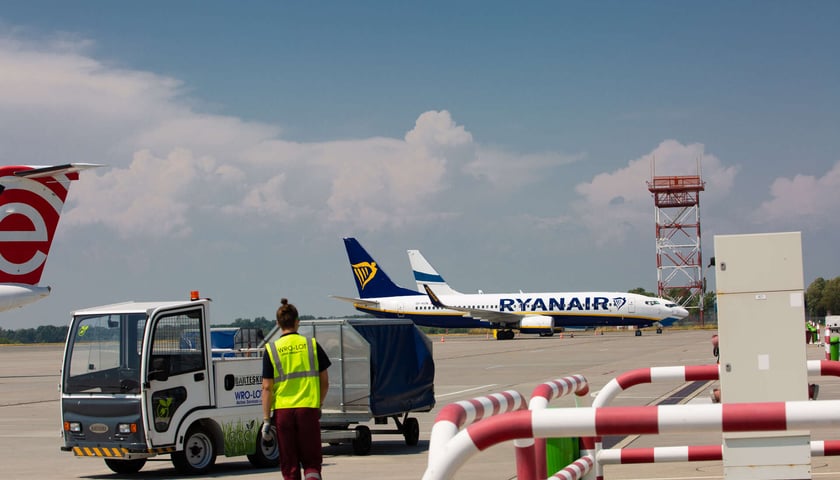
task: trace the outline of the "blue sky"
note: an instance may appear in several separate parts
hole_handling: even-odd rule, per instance
[[[113,301],[181,298],[194,288],[213,298],[217,322],[272,315],[280,297],[288,297],[302,312],[319,316],[354,313],[328,295],[356,295],[340,237],[357,236],[395,281],[413,285],[405,249],[420,249],[456,289],[464,291],[656,289],[653,203],[645,184],[655,156],[658,174],[693,174],[700,158],[707,190],[701,195],[704,257],[712,256],[713,235],[795,230],[803,233],[806,285],[819,275],[830,279],[840,274],[840,223],[835,210],[840,201],[840,65],[836,60],[840,6],[832,2],[439,2],[178,2],[4,2],[0,14],[0,72],[0,105],[0,161],[5,164],[106,163],[74,184],[42,282],[53,286],[51,297],[3,317],[6,328],[64,323],[72,310]]]

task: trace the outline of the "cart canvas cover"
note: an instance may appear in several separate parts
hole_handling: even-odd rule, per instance
[[[382,325],[381,320],[361,321],[354,320],[349,323],[369,342],[371,350],[371,374],[372,384],[370,404],[374,416],[390,415],[408,411],[431,410],[434,405],[434,366],[431,343],[427,337],[411,322]]]
[[[431,341],[410,320],[368,319],[343,319],[302,321],[298,332],[307,336],[314,336],[330,358],[332,363],[330,370],[330,391],[325,402],[325,408],[337,408],[343,411],[359,411],[360,407],[377,417],[395,415],[406,412],[431,410],[434,406],[434,376],[435,372]]]

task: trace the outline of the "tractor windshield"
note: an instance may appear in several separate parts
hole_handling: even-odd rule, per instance
[[[83,315],[75,317],[69,332],[62,380],[63,392],[68,394],[79,393],[140,394],[140,358],[142,350],[142,340],[147,317],[142,313],[124,314]]]

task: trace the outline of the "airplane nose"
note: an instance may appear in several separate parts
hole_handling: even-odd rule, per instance
[[[674,307],[673,310],[676,316],[681,319],[686,318],[689,314],[687,309],[682,307]]]

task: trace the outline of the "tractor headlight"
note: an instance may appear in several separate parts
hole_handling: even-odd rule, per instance
[[[81,424],[80,422],[73,422],[65,421],[64,424],[64,430],[73,433],[81,433],[82,429]]]
[[[117,430],[119,434],[127,435],[132,433],[136,433],[137,427],[135,423],[127,424],[129,423],[121,423],[117,425]]]

